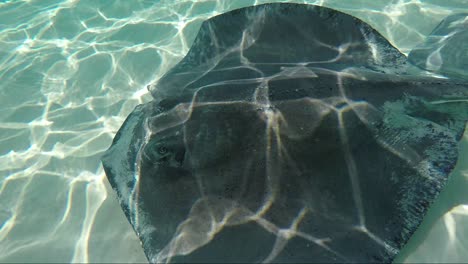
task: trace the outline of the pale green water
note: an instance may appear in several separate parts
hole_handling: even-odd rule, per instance
[[[468,11],[468,0],[415,0],[411,1],[355,0],[285,1],[221,0],[104,1],[92,0],[53,1],[49,0],[10,1],[0,0],[0,262],[145,262],[146,260],[137,238],[127,221],[106,179],[99,159],[104,150],[108,148],[117,130],[135,105],[151,100],[145,86],[155,81],[185,55],[202,21],[214,15],[240,7],[271,2],[288,2],[316,4],[334,8],[361,18],[379,31],[405,54],[422,41],[446,15]],[[396,262],[468,262],[468,135],[461,143],[462,154],[456,171],[452,174],[447,187],[431,210],[423,225],[398,258]]]

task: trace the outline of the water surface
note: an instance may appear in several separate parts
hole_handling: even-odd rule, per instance
[[[127,221],[105,176],[100,162],[100,158],[124,120],[136,105],[151,100],[145,86],[157,80],[186,54],[202,21],[214,15],[245,6],[275,2],[309,3],[333,8],[353,15],[367,22],[384,35],[393,45],[406,54],[424,39],[439,22],[449,14],[468,11],[468,0],[351,0],[290,1],[242,0],[134,0],[66,0],[0,0],[0,262],[146,262],[140,243]],[[468,135],[460,143],[461,154],[457,168],[452,174],[447,186],[431,209],[421,227],[396,261],[412,263],[429,262],[468,262],[468,256]]]

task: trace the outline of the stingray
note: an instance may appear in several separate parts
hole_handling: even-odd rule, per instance
[[[452,15],[444,19],[432,32],[425,42],[413,49],[409,55],[409,61],[420,68],[449,76],[453,78],[468,78],[468,45],[465,44],[468,43],[468,13],[461,13]]]
[[[373,28],[353,16],[328,8],[310,5],[275,3],[243,8],[210,18],[203,23],[187,55],[149,89],[154,99],[150,102],[137,106],[124,122],[102,160],[109,181],[116,192],[124,212],[140,239],[149,262],[253,262],[391,262],[420,224],[426,212],[445,184],[458,159],[458,144],[463,134],[468,116],[468,82],[462,78],[451,78],[443,72],[429,72],[422,69],[428,59],[423,53],[413,53],[410,61]]]

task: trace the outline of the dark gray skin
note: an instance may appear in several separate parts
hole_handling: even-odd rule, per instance
[[[468,45],[465,44],[468,42],[468,13],[461,13],[448,16],[432,31],[430,35],[424,43],[422,43],[412,50],[408,57],[409,61],[420,68],[449,76],[452,78],[468,79]]]
[[[357,18],[323,7],[294,4],[269,4],[232,11],[205,21],[188,55],[150,89],[155,101],[137,107],[124,123],[102,161],[110,183],[117,192],[124,211],[142,241],[149,262],[391,262],[421,222],[429,206],[441,190],[457,161],[458,153],[457,145],[463,133],[468,116],[468,83],[462,79],[452,80],[432,77],[408,64],[405,57],[377,32]]]

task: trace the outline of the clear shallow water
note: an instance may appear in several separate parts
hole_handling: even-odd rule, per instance
[[[214,15],[240,7],[271,2],[291,2],[316,4],[334,8],[361,18],[379,31],[405,54],[421,41],[448,14],[468,11],[468,0],[399,1],[337,1],[252,1],[248,0],[188,1],[169,0],[165,1],[58,1],[38,0],[34,1],[0,1],[0,248],[0,262],[146,262],[145,258],[136,236],[124,216],[102,170],[99,158],[128,114],[137,104],[151,100],[145,86],[155,81],[185,55],[202,21]],[[447,186],[420,229],[396,262],[468,262],[468,196],[465,191],[468,186],[468,135],[461,143],[460,161]]]

